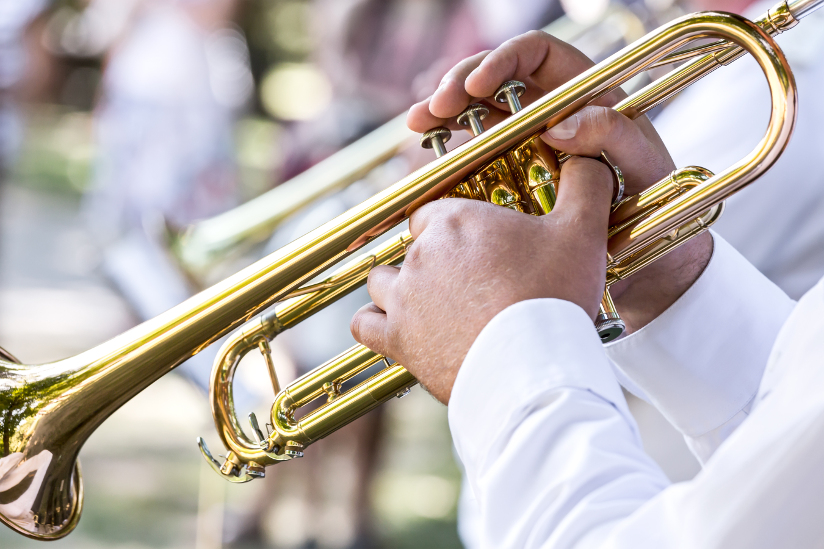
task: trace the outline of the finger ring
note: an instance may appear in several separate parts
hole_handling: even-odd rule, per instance
[[[614,190],[613,192],[612,205],[614,206],[620,202],[623,198],[625,186],[625,181],[622,172],[610,159],[605,151],[601,151],[601,154],[599,160],[609,168],[613,175]]]

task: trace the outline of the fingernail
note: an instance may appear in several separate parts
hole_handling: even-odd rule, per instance
[[[552,138],[560,140],[567,140],[573,138],[576,134],[579,126],[578,122],[577,115],[573,115],[549,129],[548,133]]]

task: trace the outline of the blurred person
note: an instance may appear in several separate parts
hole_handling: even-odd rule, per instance
[[[92,231],[104,247],[103,268],[142,320],[152,318],[190,297],[195,291],[177,268],[165,247],[164,222],[177,228],[226,210],[237,203],[237,177],[233,157],[233,127],[238,114],[248,103],[253,86],[244,38],[231,24],[237,0],[146,0],[135,3],[123,35],[112,48],[107,61],[95,114],[98,155],[93,188],[87,197],[86,211]],[[177,368],[203,391],[208,392],[211,363],[219,345],[214,345]],[[253,398],[240,384],[239,402]],[[86,10],[90,10],[105,0],[97,0]]]
[[[510,38],[531,30],[539,29],[553,21],[564,14],[563,2],[556,0],[507,0],[503,2],[494,0],[471,0],[469,4],[478,22],[479,31],[488,47],[494,48]]]
[[[31,53],[26,51],[25,33],[29,25],[47,7],[47,0],[20,0],[0,3],[0,178],[5,169],[10,165],[19,148],[22,131],[22,124],[18,110],[17,97],[21,83],[29,72],[31,76],[37,69],[31,61]]]
[[[799,114],[792,139],[781,157],[766,175],[728,200],[726,210],[714,228],[752,263],[791,297],[797,299],[813,286],[824,273],[824,225],[820,221],[824,215],[824,174],[816,168],[818,159],[824,154],[824,137],[819,130],[824,118],[824,107],[816,99],[824,83],[824,13],[818,11],[792,31],[776,37],[793,69],[799,97]],[[750,152],[760,138],[769,118],[769,93],[761,70],[751,57],[747,56],[697,83],[673,99],[653,121],[678,166],[699,165],[718,173]],[[746,0],[693,0],[688,5],[691,11],[712,9],[740,13],[752,19],[761,15],[774,3]]]
[[[315,47],[312,58],[329,81],[332,91],[331,103],[314,119],[290,124],[283,142],[287,158],[282,176],[285,180],[300,172],[400,113],[420,98],[418,79],[434,65],[440,66],[440,76],[459,59],[488,47],[486,42],[479,36],[475,17],[464,0],[314,0],[310,8],[311,33]]]
[[[824,454],[818,435],[824,423],[822,398],[820,302],[824,296],[824,278],[797,304],[716,234],[706,231],[631,277],[612,286],[613,296],[627,326],[627,336],[603,347],[593,327],[604,285],[608,218],[617,187],[610,169],[592,158],[605,150],[625,174],[627,195],[638,193],[668,175],[676,167],[646,116],[632,121],[609,108],[624,96],[616,89],[549,130],[542,137],[549,145],[574,155],[562,168],[556,208],[538,218],[477,201],[447,198],[416,209],[409,221],[414,243],[402,268],[376,266],[369,274],[368,289],[373,301],[358,312],[350,324],[356,341],[403,364],[448,410],[450,427],[480,509],[479,536],[481,547],[820,547],[824,529],[817,513],[824,501],[818,466]],[[415,132],[450,123],[474,98],[491,96],[504,80],[529,78],[541,90],[552,90],[593,65],[581,53],[543,33],[528,33],[487,54],[471,57],[456,66],[442,89],[410,110],[409,125]],[[693,481],[672,484],[645,451],[618,382],[657,407],[680,430],[705,468]]]

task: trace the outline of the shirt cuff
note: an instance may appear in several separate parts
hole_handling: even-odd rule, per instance
[[[619,380],[632,392],[652,403],[685,436],[696,439],[724,427],[737,417],[742,418],[756,393],[774,341],[795,303],[720,237],[713,233],[714,251],[708,266],[695,283],[665,312],[638,332],[610,344],[606,348],[609,357],[617,367]]]
[[[469,470],[481,457],[493,449],[487,447],[510,417],[524,412],[536,395],[557,388],[576,388],[592,392],[612,404],[627,418],[631,417],[625,400],[592,321],[580,307],[570,302],[557,299],[534,299],[514,304],[495,316],[481,332],[469,350],[455,381],[448,406],[449,423],[458,454]]]

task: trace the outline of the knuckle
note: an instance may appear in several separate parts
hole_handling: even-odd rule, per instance
[[[415,269],[419,268],[426,263],[428,257],[431,253],[431,247],[429,242],[431,238],[431,232],[421,235],[407,248],[403,263],[404,267]],[[400,271],[403,272],[403,267]]]
[[[537,30],[532,30],[506,40],[497,50],[513,55],[517,55],[518,52],[534,45],[539,41],[544,40],[547,35],[541,31]]]
[[[404,265],[409,266],[417,264],[420,260],[420,239],[413,241],[413,243],[407,247],[404,258]]]
[[[371,292],[374,287],[377,275],[376,272],[378,267],[373,267],[369,272],[367,276],[366,284],[367,288],[367,291]]]
[[[586,116],[592,130],[596,135],[609,140],[614,140],[620,138],[623,126],[619,113],[613,109],[601,106],[589,106],[586,110]]]
[[[357,312],[352,318],[350,322],[350,330],[351,334],[356,341],[363,344],[361,333],[362,327],[362,322],[363,316],[361,312]]]
[[[530,42],[545,41],[551,38],[549,34],[541,30],[529,30],[519,37],[526,42]]]
[[[470,205],[470,201],[465,199],[455,198],[448,198],[437,201],[437,205],[433,210],[432,226],[440,232],[449,231],[453,231],[460,228],[463,219],[465,218],[467,209]]]

